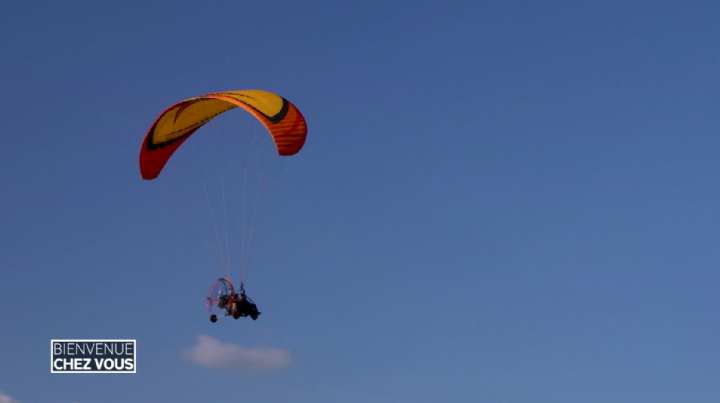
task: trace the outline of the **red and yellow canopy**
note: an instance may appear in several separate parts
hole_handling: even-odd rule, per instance
[[[226,111],[239,107],[250,113],[264,125],[273,139],[279,155],[288,156],[296,154],[304,145],[307,133],[307,124],[301,112],[290,102],[277,94],[261,90],[236,90],[212,93],[183,100],[171,106],[159,115],[146,134],[140,154],[140,167],[142,178],[150,180],[156,178],[172,155],[192,134],[212,119]]]

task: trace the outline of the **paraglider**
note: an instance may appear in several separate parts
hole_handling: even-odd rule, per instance
[[[260,90],[238,90],[213,93],[187,99],[172,105],[159,115],[146,134],[140,154],[140,168],[143,179],[150,180],[157,178],[172,155],[185,141],[204,125],[224,112],[237,107],[244,109],[258,119],[269,132],[275,144],[278,154],[282,156],[290,156],[296,154],[304,145],[307,133],[306,121],[298,109],[290,102],[277,94]]]
[[[154,180],[159,176],[176,150],[199,129],[218,116],[231,109],[240,108],[251,114],[268,130],[279,156],[291,156],[299,152],[305,144],[307,133],[307,125],[303,116],[296,106],[286,99],[274,93],[261,90],[233,90],[211,93],[186,99],[170,106],[159,115],[147,131],[142,144],[139,157],[141,177],[146,180]],[[249,317],[256,320],[260,314],[256,304],[247,296],[242,280],[238,293],[228,276],[217,280],[213,285],[206,299],[206,305],[210,311],[218,311],[234,318]],[[218,316],[213,312],[210,317],[211,322],[217,322]]]
[[[216,312],[218,310],[227,316],[231,316],[235,319],[242,317],[249,317],[256,321],[261,313],[252,299],[247,296],[243,283],[241,283],[239,294],[235,289],[229,278],[219,278],[211,287],[206,300],[206,306],[210,312],[210,321],[214,323],[218,321],[218,316]]]

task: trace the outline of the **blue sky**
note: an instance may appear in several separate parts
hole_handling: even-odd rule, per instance
[[[7,2],[0,13],[0,88],[0,171],[2,218],[0,229],[0,392],[23,403],[102,402],[376,402],[717,402],[720,361],[717,287],[720,262],[717,172],[720,10],[716,2],[618,1],[351,2],[39,2]],[[259,131],[241,112],[227,114],[185,145],[158,181],[142,182],[136,160],[143,133],[157,113],[171,103],[205,91],[257,87],[279,92],[302,108],[311,129],[305,150],[293,159],[266,161],[276,174],[259,213],[248,287],[265,314],[258,321],[224,322],[211,327],[201,302],[209,283],[222,272],[214,256],[205,193],[208,169],[242,154],[244,134]],[[138,374],[129,376],[62,376],[49,374],[47,345],[51,338],[137,338]],[[202,334],[242,348],[270,347],[287,351],[293,359],[287,368],[260,372],[204,368],[182,356]],[[226,171],[231,201],[240,198],[231,171]],[[228,209],[237,226],[237,204]]]

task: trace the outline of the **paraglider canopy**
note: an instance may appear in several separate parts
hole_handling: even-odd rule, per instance
[[[174,152],[192,135],[201,127],[219,115],[238,106],[250,113],[262,123],[271,135],[279,155],[288,156],[296,154],[304,145],[307,133],[307,125],[303,116],[296,106],[281,96],[271,92],[260,90],[235,90],[212,93],[187,99],[172,105],[160,114],[145,135],[140,154],[140,168],[142,177],[147,180],[156,179]]]

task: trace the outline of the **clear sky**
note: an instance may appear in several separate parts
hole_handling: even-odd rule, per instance
[[[720,367],[718,285],[720,278],[718,158],[719,130],[720,7],[716,1],[374,1],[192,2],[179,1],[6,1],[0,9],[0,206],[0,398],[24,403],[157,402],[390,402],[717,403]],[[136,160],[143,134],[156,115],[172,102],[208,91],[259,87],[281,93],[300,107],[309,122],[309,139],[301,155],[284,161],[260,213],[248,288],[264,313],[258,321],[209,323],[201,301],[209,284],[222,272],[213,253],[202,169],[216,165],[212,149],[228,158],[254,126],[240,111],[227,114],[188,142],[156,182],[141,181]],[[137,338],[137,375],[50,375],[47,344],[51,338]],[[205,368],[184,355],[202,336],[240,348],[275,347],[292,357],[288,367],[262,371]],[[235,167],[222,179],[233,183]]]

